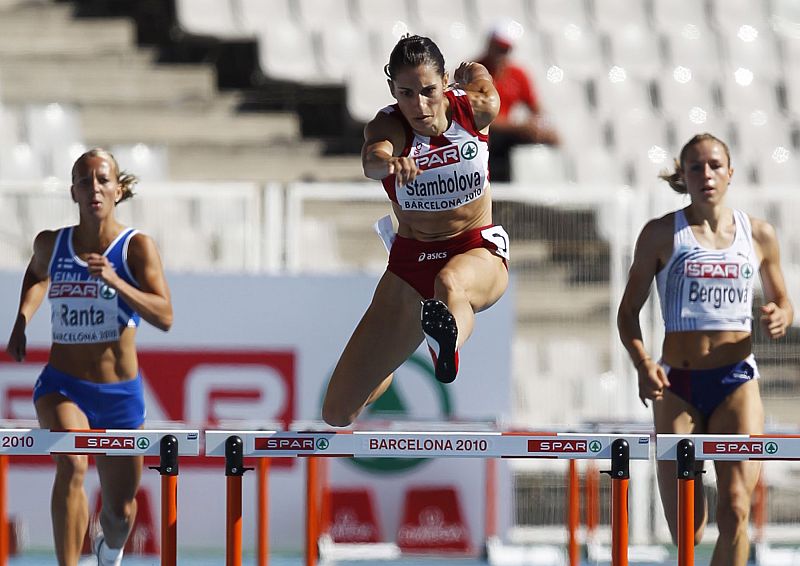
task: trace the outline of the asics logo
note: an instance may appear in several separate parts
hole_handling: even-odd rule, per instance
[[[427,253],[423,252],[419,254],[418,262],[433,260],[445,259],[449,256],[447,252],[439,252]]]

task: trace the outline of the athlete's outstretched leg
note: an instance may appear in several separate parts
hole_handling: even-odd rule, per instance
[[[390,385],[392,373],[416,350],[423,338],[419,320],[420,295],[409,285],[391,272],[386,272],[376,288],[372,302],[363,316],[345,348],[329,382],[322,410],[322,418],[331,426],[346,426],[352,423],[367,403],[375,401]]]

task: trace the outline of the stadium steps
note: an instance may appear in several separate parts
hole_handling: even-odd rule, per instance
[[[363,177],[359,158],[348,156],[320,156],[317,142],[305,142],[260,147],[228,145],[201,146],[193,143],[169,146],[170,164],[170,177],[175,180],[220,181],[268,181],[285,182],[306,180],[329,181],[349,181]]]
[[[177,144],[261,145],[293,143],[300,138],[300,126],[296,114],[290,113],[248,114],[231,114],[222,107],[210,112],[205,112],[188,109],[147,108],[135,107],[119,112],[109,108],[86,107],[81,111],[83,133],[86,139],[96,145],[128,144],[132,138],[141,143],[170,145]]]
[[[167,148],[168,169],[171,180],[224,181],[287,181],[310,180],[346,181],[363,179],[359,156],[323,156],[323,145],[318,139],[303,140],[298,114],[289,112],[237,112],[243,94],[235,92],[219,92],[216,70],[210,63],[155,64],[156,52],[153,48],[136,46],[136,28],[132,19],[118,18],[74,19],[72,4],[25,0],[0,0],[0,102],[10,107],[57,102],[75,106],[79,111],[84,142],[92,146],[132,145],[139,142]]]

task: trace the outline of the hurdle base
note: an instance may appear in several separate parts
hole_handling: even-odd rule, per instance
[[[788,566],[800,563],[800,548],[785,547],[783,548],[773,548],[767,543],[757,543],[752,546],[751,554],[753,554],[753,562],[759,566]]]
[[[319,557],[321,562],[325,562],[367,560],[393,560],[401,557],[401,552],[398,546],[394,543],[337,543],[328,535],[321,535],[318,541]]]
[[[522,545],[505,543],[497,537],[492,537],[486,541],[486,553],[488,562],[493,566],[515,566],[521,564],[536,566],[561,566],[568,563],[564,547],[556,545],[532,544]]]
[[[657,545],[630,545],[628,548],[628,563],[664,563],[669,557],[669,551],[666,547]],[[587,558],[590,563],[605,562],[611,562],[612,558],[612,549],[609,545],[594,543],[587,543],[586,548]]]

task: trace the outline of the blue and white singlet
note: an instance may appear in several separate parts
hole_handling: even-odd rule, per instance
[[[100,279],[89,275],[86,263],[75,254],[72,243],[73,226],[59,229],[49,267],[50,283],[48,294],[51,306],[52,339],[53,343],[76,344],[111,342],[119,339],[121,327],[138,327],[141,318],[118,294],[116,290],[108,286]],[[127,264],[127,251],[131,239],[137,230],[128,228],[122,231],[103,253],[121,278],[135,287],[139,287]]]
[[[656,280],[666,332],[705,330],[734,331],[751,331],[754,280],[759,268],[760,260],[754,247],[750,219],[743,211],[733,210],[735,225],[735,237],[731,246],[720,250],[703,248],[697,241],[682,209],[674,213],[674,234],[672,255],[663,269],[657,273]]]

